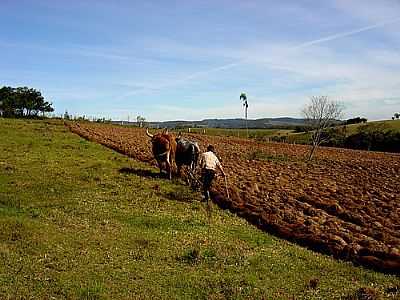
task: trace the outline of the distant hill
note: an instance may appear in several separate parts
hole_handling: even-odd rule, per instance
[[[245,120],[241,118],[234,119],[206,119],[199,121],[182,121],[178,120],[174,121],[156,122],[150,122],[149,125],[151,127],[166,128],[187,127],[197,127],[220,128],[245,128],[246,126]],[[281,117],[279,118],[272,118],[250,119],[247,121],[248,125],[248,128],[281,128],[292,127],[300,125],[305,125],[305,120],[301,119],[286,117]]]

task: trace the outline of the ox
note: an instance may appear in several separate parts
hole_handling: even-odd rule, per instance
[[[197,143],[196,142],[192,142],[184,138],[182,138],[180,134],[179,135],[176,139],[177,146],[176,155],[175,159],[178,171],[179,176],[182,165],[187,165],[192,173],[193,172],[194,172],[196,168],[199,155],[200,151],[200,149]]]
[[[155,134],[154,135],[149,133],[148,129],[146,129],[146,135],[151,138],[152,146],[152,151],[155,158],[160,169],[161,174],[164,165],[169,178],[172,179],[172,168],[174,164],[175,160],[175,155],[177,146],[175,136],[171,134],[166,130],[164,132]]]

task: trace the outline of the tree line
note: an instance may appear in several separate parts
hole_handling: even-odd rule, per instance
[[[54,110],[51,103],[45,100],[40,91],[32,88],[24,87],[13,87],[5,86],[0,89],[0,116],[7,117],[36,117],[40,115],[44,116],[44,114],[49,112],[53,112]]]

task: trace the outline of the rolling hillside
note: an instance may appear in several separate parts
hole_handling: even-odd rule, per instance
[[[245,119],[241,118],[237,118],[235,119],[207,119],[199,121],[186,121],[180,120],[160,122],[149,122],[148,125],[154,128],[166,128],[187,127],[226,128],[235,129],[242,128],[246,128]],[[287,117],[283,117],[279,118],[273,118],[251,119],[248,120],[248,128],[256,128],[260,129],[273,128],[283,128],[292,127],[305,124],[304,119],[300,119]],[[135,125],[138,123],[134,122],[114,121],[112,122],[116,124]]]
[[[368,122],[364,124],[357,124],[345,125],[346,129],[346,136],[349,136],[361,131],[368,126],[373,126],[378,129],[384,132],[392,131],[400,133],[400,120],[385,120],[383,121],[374,121]],[[310,133],[301,132],[299,133],[292,133],[287,133],[287,141],[294,143],[303,144],[307,144],[311,143],[310,138]],[[344,126],[337,126],[338,130],[343,129]]]

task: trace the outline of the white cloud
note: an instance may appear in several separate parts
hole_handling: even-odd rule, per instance
[[[262,44],[249,50],[216,49],[210,48],[201,49],[184,45],[179,45],[178,43],[166,42],[162,43],[164,51],[174,51],[178,55],[182,55],[193,57],[198,56],[205,57],[210,57],[213,55],[217,57],[238,57],[238,59],[222,65],[213,67],[206,70],[194,72],[185,76],[178,77],[162,84],[154,84],[148,89],[153,90],[160,90],[169,87],[183,84],[194,79],[203,78],[211,74],[242,66],[246,64],[258,63],[262,62],[272,69],[279,69],[296,73],[301,72],[299,68],[285,62],[291,59],[290,56],[296,57],[296,52],[327,42],[355,35],[391,24],[400,22],[400,17],[392,19],[355,29],[312,40],[292,47],[280,46],[267,47]],[[323,76],[327,76],[330,72],[333,76],[338,75],[338,69],[332,64],[328,68],[324,68],[324,72]],[[313,73],[308,70],[308,75],[320,77],[320,69]],[[135,90],[133,94],[145,92],[147,90]],[[351,72],[351,68],[347,68],[346,72]],[[303,69],[309,69],[307,65]],[[301,62],[302,60],[296,61]]]

